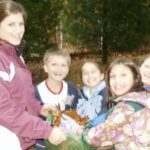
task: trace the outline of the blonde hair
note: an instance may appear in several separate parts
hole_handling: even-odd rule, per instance
[[[19,3],[15,2],[11,0],[1,0],[0,3],[0,22],[2,22],[4,18],[12,14],[21,13],[23,16],[24,22],[26,22],[27,16],[27,14],[23,6]]]
[[[68,66],[70,66],[71,62],[71,58],[67,50],[63,49],[55,48],[50,48],[52,49],[48,49],[44,55],[43,60],[44,64],[47,64],[49,60],[50,57],[55,56],[61,56],[66,58],[68,63]]]

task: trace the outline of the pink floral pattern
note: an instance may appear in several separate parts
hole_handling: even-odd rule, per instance
[[[92,146],[100,147],[103,149],[107,148],[106,147],[114,145],[116,150],[150,150],[150,93],[143,92],[139,92],[139,93],[134,92],[125,95],[114,100],[118,102],[120,102],[115,107],[112,113],[107,119],[105,123],[101,123],[95,127],[91,128],[87,133],[86,138],[89,144],[94,145]],[[139,103],[145,106],[146,107],[141,110],[136,112],[135,111],[133,107],[129,105],[124,103],[126,101],[134,101]]]

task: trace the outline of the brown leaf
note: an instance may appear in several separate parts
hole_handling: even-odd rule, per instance
[[[70,109],[66,111],[61,111],[60,109],[60,105],[57,106],[57,112],[59,113],[55,113],[51,111],[48,112],[53,116],[57,118],[56,119],[53,123],[54,126],[59,126],[63,112],[66,116],[67,115],[76,121],[79,125],[84,126],[86,125],[88,121],[88,117],[83,118],[79,117],[81,116],[77,114],[75,109]]]

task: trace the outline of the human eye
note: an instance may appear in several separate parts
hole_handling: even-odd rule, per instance
[[[148,69],[150,68],[150,65],[145,65],[145,68]]]
[[[53,66],[54,66],[58,65],[55,63],[50,64]]]
[[[88,73],[84,71],[82,72],[82,76],[86,76]]]
[[[62,67],[67,67],[67,65],[66,64],[62,64]]]
[[[110,74],[109,78],[111,79],[115,78],[115,74]]]
[[[121,75],[122,77],[126,77],[128,75],[126,73],[122,73]]]
[[[11,27],[15,26],[15,23],[10,23],[7,25]]]
[[[24,26],[24,22],[20,22],[19,24],[20,26]]]

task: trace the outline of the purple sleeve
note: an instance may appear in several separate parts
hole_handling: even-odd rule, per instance
[[[49,136],[53,128],[49,124],[38,117],[36,116],[40,113],[41,109],[41,106],[39,102],[35,100],[33,91],[31,91],[33,87],[32,87],[31,83],[32,83],[31,78],[26,67],[24,65],[20,60],[18,56],[15,56],[15,52],[11,55],[14,57],[10,57],[10,53],[14,50],[13,49],[9,49],[5,48],[6,49],[0,49],[0,115],[0,125],[5,127],[12,131],[13,132],[18,136],[23,137],[27,137],[31,139],[41,139],[39,138],[47,139]]]
[[[0,79],[0,118],[0,124],[11,130],[13,132],[19,136],[24,137],[28,137],[33,139],[37,139],[42,138],[47,139],[49,136],[53,128],[46,122],[37,117],[30,114],[26,111],[22,109],[12,100],[11,101],[11,96],[10,96],[8,91],[4,84],[4,82]]]

